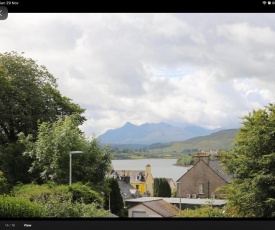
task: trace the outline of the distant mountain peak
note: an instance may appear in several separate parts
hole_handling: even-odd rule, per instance
[[[136,126],[130,122],[126,122],[124,126],[122,127],[129,126]]]
[[[198,136],[208,135],[214,132],[213,130],[208,130],[198,127],[192,129],[191,127],[185,130],[184,128],[177,127],[165,122],[153,123],[145,123],[141,125],[135,125],[130,122],[126,122],[124,126],[116,129],[110,130],[99,136],[99,138],[102,143],[117,144],[137,144],[148,145],[156,143],[167,143],[177,141],[182,141]]]

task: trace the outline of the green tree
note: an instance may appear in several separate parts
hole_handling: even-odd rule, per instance
[[[243,117],[242,126],[234,141],[234,146],[231,152],[223,153],[223,162],[225,166],[225,170],[233,176],[232,182],[227,186],[221,189],[224,193],[229,205],[235,209],[240,217],[275,217],[275,108],[274,104],[270,104],[263,109],[254,110],[247,115]]]
[[[104,209],[108,210],[109,208],[109,203],[110,205],[110,209],[111,213],[118,215],[121,215],[123,210],[124,205],[123,203],[123,199],[121,195],[119,185],[117,179],[113,178],[108,178],[107,180],[106,178],[106,183],[107,187],[104,193]]]
[[[194,163],[194,153],[190,154],[186,154],[182,156],[182,157],[177,160],[177,164],[180,165],[186,166],[187,165],[193,165]]]
[[[157,197],[171,197],[171,188],[168,182],[165,178],[154,178],[154,191],[153,189],[154,195],[152,196]]]
[[[83,151],[83,154],[76,154],[72,156],[72,181],[75,182],[80,181],[84,183],[89,182],[97,184],[99,183],[103,183],[106,174],[111,166],[111,156],[108,147],[101,147],[99,143],[93,135],[92,140],[88,140],[84,134],[80,132],[78,127],[80,124],[77,113],[64,118],[60,117],[55,123],[44,122],[39,125],[39,130],[37,140],[33,141],[32,135],[25,136],[22,132],[19,140],[26,148],[24,154],[32,159],[32,165],[29,172],[38,171],[41,179],[45,182],[50,180],[58,184],[69,184],[69,152],[72,151],[79,150]]]
[[[43,122],[55,122],[59,116],[64,117],[76,113],[81,124],[86,120],[83,114],[85,110],[78,105],[72,102],[69,98],[62,96],[58,90],[57,79],[42,65],[40,66],[33,60],[15,52],[7,52],[0,55],[0,167],[10,184],[14,184],[17,182],[29,183],[32,179],[28,173],[28,169],[31,164],[31,159],[27,156],[21,156],[24,149],[22,145],[17,145],[18,134],[22,132],[26,135],[31,134],[35,139],[37,136],[39,124]]]
[[[78,113],[78,119],[82,124],[86,119],[81,115],[85,110],[76,104],[72,103],[70,99],[61,95],[57,88],[58,86],[55,77],[50,73],[48,71],[45,66],[38,66],[34,60],[26,58],[14,52],[0,54],[0,136],[1,143],[14,142],[18,139],[17,134],[22,133],[36,135],[38,128],[38,121],[43,122],[55,122],[58,116],[62,116],[63,117],[74,113]]]

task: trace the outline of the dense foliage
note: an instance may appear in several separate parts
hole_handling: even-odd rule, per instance
[[[35,204],[41,205],[40,212],[42,217],[109,217],[109,212],[102,209],[101,202],[102,204],[102,198],[98,192],[93,190],[87,185],[81,183],[77,183],[70,185],[57,185],[51,182],[42,185],[32,184],[25,184],[27,185],[20,184],[14,187],[12,191],[11,195],[19,199],[30,201]],[[25,217],[23,213],[20,217]]]
[[[224,154],[224,162],[227,172],[234,176],[232,181],[229,185],[222,189],[229,204],[237,210],[239,217],[275,217],[275,105],[271,104],[263,109],[254,110],[247,115],[243,117],[243,125],[235,139],[234,148],[229,152]]]
[[[0,194],[5,194],[9,192],[10,188],[9,184],[8,184],[7,180],[4,176],[2,171],[0,171]]]
[[[120,189],[118,183],[117,179],[113,178],[107,178],[106,181],[107,188],[105,192],[104,193],[104,209],[110,209],[111,213],[118,215],[121,215],[121,211],[123,210],[124,205],[123,200]]]
[[[37,217],[41,217],[42,215],[42,206],[38,204],[34,203],[29,200],[22,198],[9,196],[7,195],[0,195],[0,217],[3,218],[17,218],[24,217],[28,218],[28,217],[32,218]]]
[[[34,60],[26,58],[15,52],[0,54],[0,136],[0,143],[15,142],[17,139],[17,134],[22,133],[36,135],[38,128],[38,122],[54,122],[57,118],[58,114],[63,117],[76,112],[79,114],[78,118],[81,123],[86,119],[80,114],[86,111],[76,104],[72,103],[70,99],[61,95],[57,88],[56,78],[51,74],[48,71],[45,66],[38,66]]]
[[[180,158],[177,160],[177,165],[181,165],[186,166],[195,164],[194,163],[194,154],[186,154],[184,155]]]
[[[57,120],[58,116],[64,117],[76,113],[78,121],[81,125],[86,119],[82,114],[86,111],[78,105],[74,103],[68,98],[61,95],[57,88],[56,78],[47,70],[45,66],[40,66],[33,60],[15,52],[7,52],[0,55],[0,167],[9,183],[14,185],[16,182],[29,183],[38,175],[33,174],[31,177],[28,171],[32,161],[28,156],[21,156],[24,150],[24,146],[18,143],[18,134],[22,132],[26,135],[31,134],[35,140],[37,136],[39,124],[43,122],[53,122]]]
[[[32,159],[32,165],[30,168],[30,172],[38,171],[43,182],[52,181],[59,184],[69,184],[70,153],[71,151],[80,150],[84,152],[81,154],[72,154],[72,181],[91,182],[97,184],[103,182],[105,177],[111,166],[111,156],[108,148],[101,146],[95,137],[90,140],[86,138],[84,134],[80,133],[78,129],[79,123],[76,115],[72,115],[64,118],[60,117],[56,122],[52,123],[44,122],[40,124],[37,139],[34,143],[32,135],[26,136],[21,132],[19,141],[25,146],[26,150],[24,154]]]
[[[171,188],[166,178],[154,178],[154,179],[153,196],[156,197],[171,197]]]

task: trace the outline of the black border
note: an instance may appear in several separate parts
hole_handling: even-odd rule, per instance
[[[190,0],[184,1],[175,0],[171,1],[159,1],[155,2],[151,1],[130,1],[126,2],[118,1],[99,1],[97,2],[80,0],[74,1],[75,0],[70,1],[60,0],[54,1],[46,0],[42,1],[32,0],[19,0],[11,1],[1,0],[0,2],[10,2],[10,4],[0,5],[8,8],[9,13],[113,13],[111,12],[120,13],[152,13],[157,12],[162,13],[254,13],[275,12],[275,5],[265,5],[261,2],[270,0],[242,1],[214,0],[198,0],[194,1]],[[17,5],[12,3],[17,1]]]
[[[72,229],[81,230],[90,230],[97,229],[95,230],[131,229],[154,230],[157,228],[168,230],[194,229],[203,229],[218,230],[231,228],[243,229],[241,230],[262,228],[266,230],[274,230],[274,219],[251,219],[233,218],[229,219],[225,218],[213,218],[209,219],[205,218],[138,218],[95,218],[87,219],[23,219],[25,220],[10,219],[0,220],[0,229],[16,229],[49,230],[57,230],[64,229],[68,230]],[[31,227],[25,227],[24,224],[31,225]]]

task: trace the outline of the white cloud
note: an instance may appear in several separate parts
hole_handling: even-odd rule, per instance
[[[85,108],[87,120],[82,128],[90,135],[94,132],[97,136],[109,129],[118,128],[128,121],[138,124],[164,121],[191,123],[211,128],[223,127],[234,128],[240,124],[240,117],[253,109],[262,107],[273,101],[275,96],[274,89],[275,83],[273,74],[275,70],[274,60],[275,54],[275,14],[190,14],[150,13],[124,14],[118,13],[76,14],[10,14],[8,19],[1,22],[0,33],[1,53],[10,51],[25,52],[25,56],[38,61],[38,64],[44,65],[58,80],[59,89],[63,95],[68,97]]]

